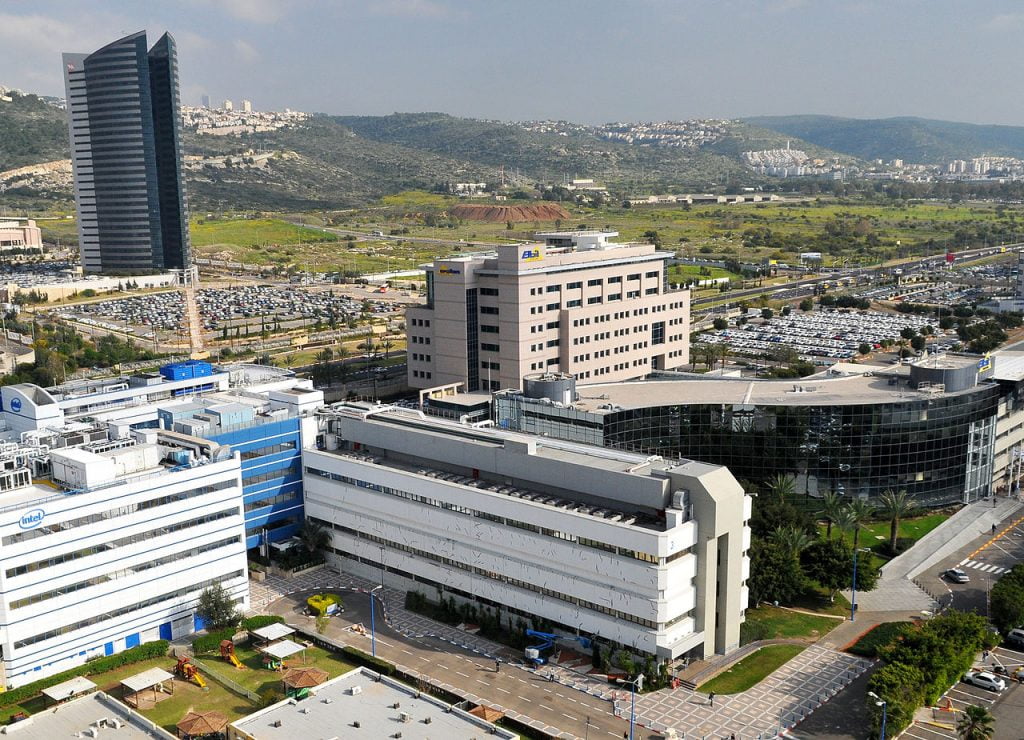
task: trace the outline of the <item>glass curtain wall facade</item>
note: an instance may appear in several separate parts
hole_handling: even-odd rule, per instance
[[[177,63],[174,39],[167,33],[148,51],[145,31],[124,37],[91,54],[63,54],[82,268],[88,273],[126,274],[187,267],[192,263],[187,224],[187,204],[183,186]]]
[[[842,405],[671,404],[599,413],[557,407],[513,394],[496,396],[496,417],[501,427],[649,454],[685,458],[724,465],[740,480],[764,481],[778,474],[794,475],[798,492],[819,496],[830,490],[850,496],[876,497],[888,489],[906,489],[919,505],[933,506],[985,497],[991,490],[996,411],[999,399],[999,387],[985,384],[967,393],[904,401]]]

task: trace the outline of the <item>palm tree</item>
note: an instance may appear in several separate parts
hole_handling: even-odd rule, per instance
[[[844,505],[842,498],[839,494],[833,491],[828,491],[823,495],[822,502],[822,507],[819,513],[827,522],[827,526],[826,539],[831,539],[831,534],[833,526],[836,522],[840,512]]]
[[[960,740],[989,740],[993,737],[995,719],[985,707],[976,705],[967,706],[957,724],[957,730]]]
[[[791,497],[795,494],[795,483],[794,478],[790,475],[786,475],[778,474],[769,481],[767,485],[767,491],[777,498],[783,499]]]
[[[330,547],[332,540],[330,532],[319,523],[310,519],[306,519],[299,531],[298,536],[302,544],[313,560],[317,560],[321,558],[323,552]]]
[[[894,491],[890,489],[883,492],[879,498],[880,508],[880,513],[890,520],[890,536],[889,549],[892,555],[896,555],[897,536],[900,519],[906,517],[914,506],[906,490]]]
[[[777,526],[771,535],[772,542],[792,557],[798,558],[801,552],[809,546],[813,542],[811,536],[805,531],[792,525]]]
[[[867,522],[873,513],[873,509],[866,499],[854,499],[848,504],[846,508],[850,513],[854,538],[853,546],[856,551],[859,546],[859,533],[863,524]]]

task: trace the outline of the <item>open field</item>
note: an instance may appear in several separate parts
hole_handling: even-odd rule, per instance
[[[740,661],[726,671],[697,688],[700,693],[733,694],[745,691],[758,683],[774,671],[804,650],[805,646],[790,644],[776,644],[763,647]]]
[[[193,247],[204,247],[215,245],[258,246],[331,242],[339,240],[337,235],[313,229],[293,225],[280,219],[255,219],[193,220],[189,226]]]
[[[197,656],[209,670],[219,676],[227,679],[257,694],[270,690],[283,690],[281,680],[283,673],[262,668],[260,653],[246,645],[238,645],[236,649],[236,656],[246,668],[240,671],[217,654],[206,654]],[[289,667],[311,666],[326,671],[332,678],[347,672],[355,667],[329,652],[317,647],[311,647],[287,661]]]
[[[745,628],[761,633],[757,639],[805,639],[809,642],[816,641],[840,624],[840,620],[828,617],[812,615],[767,605],[762,605],[747,610],[745,614]]]

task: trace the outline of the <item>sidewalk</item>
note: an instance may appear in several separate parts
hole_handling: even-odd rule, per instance
[[[864,612],[936,612],[940,604],[913,581],[916,576],[952,554],[1018,511],[1022,505],[1014,498],[997,498],[975,502],[966,506],[919,540],[912,548],[888,562],[882,567],[876,588],[870,592],[857,592],[858,615]],[[843,595],[848,599],[852,596],[848,589]]]

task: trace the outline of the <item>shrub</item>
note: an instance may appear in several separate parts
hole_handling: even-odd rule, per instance
[[[912,622],[890,622],[880,624],[861,637],[854,645],[849,648],[848,652],[870,658],[878,658],[879,652],[887,648],[902,638],[915,628]]]
[[[342,599],[338,594],[330,593],[323,593],[319,594],[315,594],[307,598],[306,602],[312,614],[316,616],[327,613],[330,605],[335,604],[340,610],[342,607]]]
[[[200,654],[219,651],[220,643],[226,639],[231,640],[237,631],[233,626],[220,630],[212,631],[193,640],[192,647],[195,654]],[[242,620],[241,628],[246,631],[251,631],[271,624],[284,622],[283,617],[275,615],[259,615]]]
[[[350,646],[342,647],[342,653],[354,662],[372,669],[384,675],[392,676],[395,672],[395,668],[392,664]]]
[[[165,640],[158,640],[134,647],[113,655],[100,657],[89,661],[83,665],[0,694],[0,707],[7,707],[31,698],[43,690],[78,676],[97,675],[124,666],[147,660],[167,656],[169,642]]]

